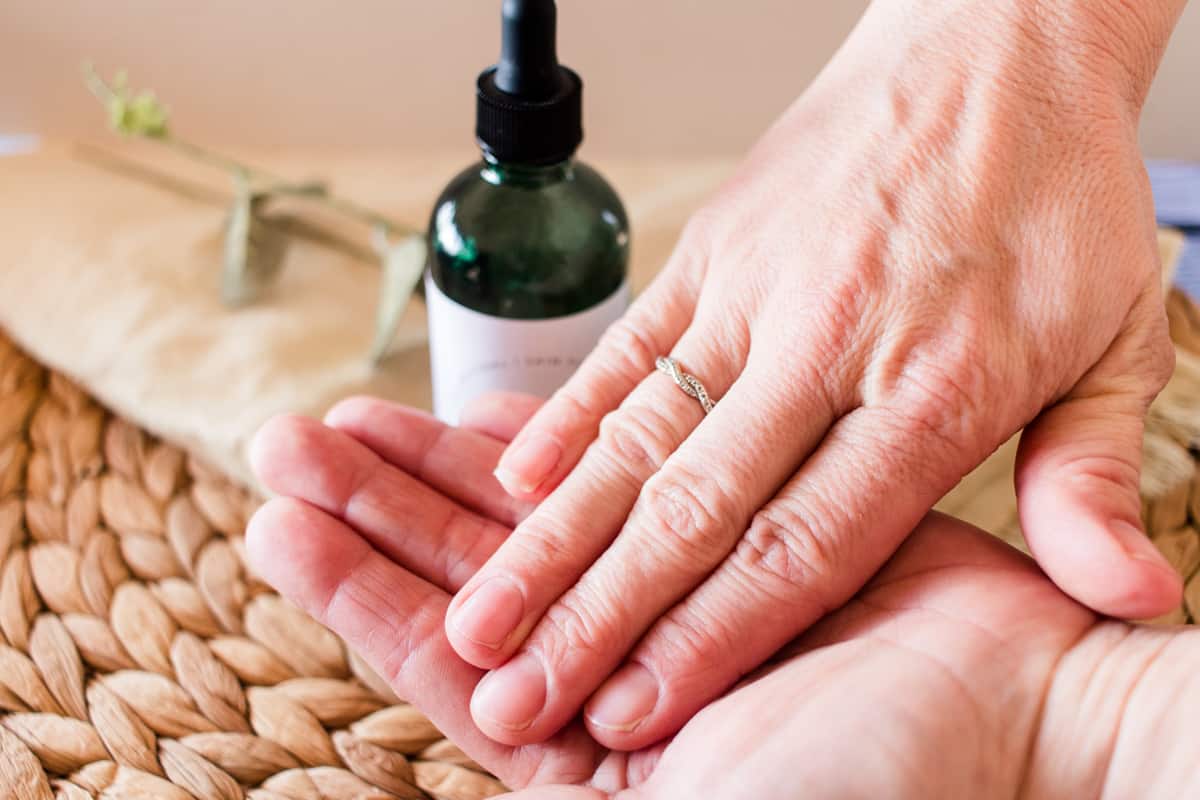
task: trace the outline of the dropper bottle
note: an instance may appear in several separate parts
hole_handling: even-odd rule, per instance
[[[504,0],[502,10],[502,48],[499,63],[478,76],[476,136],[483,158],[450,181],[435,205],[429,228],[430,259],[426,287],[435,414],[445,421],[457,425],[464,406],[484,392],[500,390],[548,396],[570,376],[602,334],[626,309],[629,299],[627,272],[629,237],[626,213],[616,193],[599,173],[573,158],[582,140],[582,82],[576,73],[558,63],[556,52],[556,8],[553,0]]]

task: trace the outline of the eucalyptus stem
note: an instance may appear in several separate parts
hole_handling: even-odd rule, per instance
[[[301,196],[375,229],[382,228],[389,234],[416,235],[417,231],[357,202],[322,191],[312,191],[310,184],[304,184],[305,190],[299,191],[296,184],[282,177],[219,152],[172,135],[165,125],[165,110],[150,93],[143,93],[132,98],[124,83],[124,75],[119,75],[114,86],[104,81],[89,63],[84,68],[84,79],[89,89],[110,112],[110,120],[117,132],[157,142],[197,161],[230,173],[247,181],[261,192]],[[129,119],[111,111],[115,107],[135,112]],[[136,115],[136,111],[150,115],[153,124],[145,124]]]
[[[266,170],[240,161],[183,139],[168,134],[154,139],[194,159],[231,172],[242,174],[258,189],[277,194],[290,194],[307,198],[374,228],[382,227],[393,233],[410,235],[417,232],[377,212],[347,198],[320,191],[311,191],[311,184],[298,186]]]
[[[380,300],[376,315],[375,333],[370,353],[373,364],[386,357],[398,325],[418,285],[425,265],[426,246],[422,234],[350,199],[332,195],[322,182],[294,182],[209,148],[174,136],[168,127],[168,109],[149,91],[132,92],[123,71],[110,83],[103,80],[89,63],[83,68],[86,85],[108,112],[110,127],[119,134],[146,139],[229,174],[234,184],[234,197],[225,226],[222,295],[227,305],[234,307],[249,301],[279,272],[286,247],[286,233],[262,213],[262,207],[276,197],[291,196],[321,205],[370,228],[370,241],[382,268]],[[390,240],[399,233],[399,241]]]

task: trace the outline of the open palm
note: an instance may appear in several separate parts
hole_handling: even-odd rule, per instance
[[[466,420],[469,429],[449,429],[423,413],[364,398],[343,402],[322,423],[294,416],[274,420],[258,435],[254,463],[265,484],[283,496],[266,504],[252,521],[247,541],[252,561],[265,579],[356,647],[403,697],[409,697],[465,751],[520,792],[521,800],[848,797],[938,798],[1144,796],[1148,784],[1164,787],[1164,796],[1180,796],[1197,781],[1195,768],[1152,746],[1153,736],[1168,735],[1172,716],[1133,713],[1154,706],[1154,690],[1126,705],[1138,677],[1170,641],[1176,662],[1198,643],[1191,635],[1135,629],[1118,622],[1103,622],[1059,592],[1025,557],[960,522],[932,515],[861,593],[789,646],[772,663],[699,713],[671,740],[628,754],[599,746],[581,718],[546,743],[509,748],[483,736],[468,707],[484,672],[459,659],[445,637],[443,617],[452,596],[531,509],[511,499],[490,475],[506,443],[535,410],[537,400],[508,396],[485,399]],[[1187,707],[1192,679],[1169,686],[1172,707]],[[499,697],[502,704],[543,703],[546,697]],[[1098,675],[1110,681],[1111,703],[1094,686]],[[1117,749],[1118,732],[1140,743]],[[688,654],[689,641],[677,641],[681,659]]]

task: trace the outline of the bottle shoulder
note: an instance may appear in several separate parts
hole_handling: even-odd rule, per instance
[[[505,206],[518,206],[523,213],[549,216],[573,213],[590,208],[602,211],[611,211],[623,224],[628,225],[625,209],[615,189],[596,169],[582,162],[573,162],[560,178],[529,178],[502,174],[484,161],[468,166],[457,174],[442,191],[435,205],[433,223],[437,222],[437,210],[452,202],[460,212],[454,218],[462,224],[481,213],[490,213]]]
[[[594,168],[576,161],[554,178],[497,172],[487,163],[472,165],[453,178],[439,197],[430,220],[430,273],[438,287],[457,302],[485,313],[521,318],[542,318],[573,313],[587,308],[614,293],[624,281],[628,257],[629,235],[627,214],[615,190]]]

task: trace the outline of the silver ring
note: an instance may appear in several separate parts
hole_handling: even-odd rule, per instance
[[[657,370],[671,377],[681,390],[698,401],[706,414],[710,413],[715,405],[702,383],[694,376],[683,371],[677,361],[670,357],[659,356],[655,363]]]

